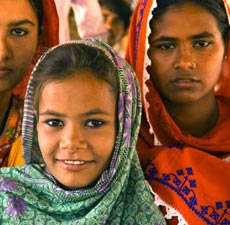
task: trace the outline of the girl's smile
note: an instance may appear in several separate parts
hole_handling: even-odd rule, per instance
[[[92,161],[89,161],[79,160],[57,160],[61,167],[62,165],[63,169],[73,171],[78,171],[86,169],[89,169],[92,164],[96,162]]]
[[[96,182],[105,169],[108,167],[113,150],[116,130],[116,118],[115,114],[116,104],[114,94],[110,89],[110,85],[85,71],[83,71],[61,82],[51,82],[44,85],[39,104],[38,121],[37,127],[38,133],[38,139],[40,147],[46,166],[46,171],[57,179],[61,183],[65,186],[72,188],[79,188],[84,187]]]

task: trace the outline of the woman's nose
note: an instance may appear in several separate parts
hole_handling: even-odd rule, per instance
[[[183,49],[179,49],[177,55],[176,59],[174,63],[174,68],[177,70],[191,70],[195,69],[197,65],[193,58],[194,58],[192,53],[191,52],[188,48],[181,48]]]
[[[0,62],[10,59],[12,55],[11,49],[10,48],[9,41],[8,41],[6,36],[1,34],[0,35]]]

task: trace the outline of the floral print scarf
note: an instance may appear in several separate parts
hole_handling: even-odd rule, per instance
[[[15,168],[5,168],[0,171],[0,218],[1,224],[82,224],[86,225],[99,224],[126,224],[155,225],[165,224],[164,219],[159,209],[154,203],[154,199],[145,180],[136,151],[136,144],[141,118],[141,98],[138,83],[132,68],[122,59],[107,45],[100,41],[92,40],[86,40],[84,41],[72,41],[71,43],[88,45],[100,49],[110,58],[117,68],[117,75],[119,79],[118,116],[118,130],[113,155],[109,166],[103,173],[97,182],[94,186],[77,190],[66,190],[59,186],[51,175],[45,173],[43,167],[39,162],[40,153],[37,145],[33,138],[35,130],[33,109],[31,103],[31,97],[33,94],[33,74],[30,80],[25,101],[25,115],[23,121],[23,139],[24,155],[27,165]]]

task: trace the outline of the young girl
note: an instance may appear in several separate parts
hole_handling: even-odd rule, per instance
[[[155,194],[158,203],[164,210],[169,224],[230,224],[230,135],[228,131],[230,126],[229,63],[230,56],[229,39],[229,16],[230,8],[229,1],[217,0],[140,0],[134,13],[131,24],[129,44],[126,57],[136,72],[141,85],[144,111],[137,148],[145,174]]]
[[[7,166],[13,166],[17,164],[18,160],[11,151],[12,145],[19,135],[21,135],[21,126],[23,103],[22,97],[24,96],[28,79],[30,73],[31,66],[36,60],[44,47],[50,47],[58,43],[58,19],[54,2],[51,0],[33,0],[13,1],[6,0],[1,1],[0,8],[1,13],[0,16],[0,103],[1,101],[0,110],[0,167]]]
[[[157,207],[153,204],[154,200],[147,186],[140,166],[135,148],[139,128],[141,113],[141,101],[137,81],[131,68],[127,63],[112,52],[111,48],[98,41],[73,41],[53,48],[43,55],[36,66],[30,80],[25,101],[25,115],[23,119],[23,143],[24,157],[27,165],[13,168],[2,168],[0,174],[1,224],[29,224],[118,224],[164,224],[164,220]]]

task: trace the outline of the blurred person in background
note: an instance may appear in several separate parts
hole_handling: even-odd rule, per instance
[[[56,3],[57,10],[59,17],[59,39],[61,43],[71,40],[71,29],[73,29],[73,25],[69,21],[71,9],[72,10],[77,33],[77,39],[96,38],[100,39],[104,41],[107,41],[106,31],[103,24],[103,18],[98,0],[55,0],[55,5]],[[75,31],[75,26],[74,29]]]
[[[108,38],[107,43],[112,46],[115,51],[117,51],[118,54],[123,57],[124,55],[127,43],[127,35],[130,22],[130,20],[132,13],[131,6],[127,1],[123,0],[99,0],[99,1],[104,19],[104,24],[105,28],[108,33]]]

